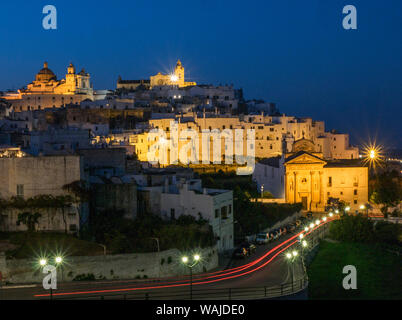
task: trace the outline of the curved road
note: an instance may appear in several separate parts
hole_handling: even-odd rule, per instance
[[[291,275],[289,263],[284,256],[290,249],[299,248],[300,244],[298,240],[301,233],[308,239],[311,232],[320,232],[315,230],[333,220],[329,219],[306,232],[304,230],[295,234],[289,234],[267,245],[259,246],[256,254],[241,261],[234,261],[233,266],[228,269],[214,272],[198,274],[193,276],[193,299],[213,299],[238,298],[250,298],[263,294],[262,290],[268,290],[272,287],[276,287],[286,283],[291,283]],[[102,295],[107,299],[144,299],[147,295],[148,299],[190,299],[190,281],[189,277],[174,278],[165,278],[160,281],[150,280],[143,282],[136,280],[122,280],[80,283],[74,282],[58,283],[58,289],[53,292],[53,298],[61,299],[99,299]],[[4,288],[0,289],[0,299],[50,299],[49,291],[44,290],[40,284],[36,285]],[[302,280],[304,273],[300,258],[294,264],[294,280]]]

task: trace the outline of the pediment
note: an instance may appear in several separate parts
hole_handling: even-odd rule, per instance
[[[285,165],[292,164],[316,164],[325,165],[327,162],[315,156],[308,153],[301,153],[303,154],[293,156],[288,160],[285,163]]]

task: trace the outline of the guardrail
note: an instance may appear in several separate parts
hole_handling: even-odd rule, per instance
[[[292,283],[286,283],[281,285],[269,287],[268,286],[258,287],[230,288],[214,289],[192,289],[192,296],[193,300],[249,300],[277,298],[292,295],[300,292],[307,288],[308,284],[307,276]],[[190,300],[190,289],[182,289],[178,290],[174,289],[170,291],[163,292],[154,290],[154,291],[122,293],[106,294],[99,294],[61,297],[52,295],[51,299],[58,300],[74,300],[78,299],[93,300]]]

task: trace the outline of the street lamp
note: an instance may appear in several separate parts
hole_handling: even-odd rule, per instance
[[[291,275],[292,291],[293,293],[294,281],[294,262],[297,256],[298,256],[298,253],[295,249],[294,251],[286,253],[286,257],[291,265]]]
[[[199,254],[195,254],[193,257],[193,262],[191,263],[189,263],[189,259],[187,256],[183,256],[181,259],[182,263],[187,267],[190,269],[190,300],[192,300],[192,268],[196,265],[197,265],[201,258]]]
[[[63,258],[61,256],[57,256],[55,259],[56,264],[58,265],[62,263],[63,262]]]
[[[335,211],[336,214],[339,214],[339,210],[337,208]]]
[[[47,265],[47,259],[42,258],[42,259],[39,260],[39,263],[41,267],[43,267]]]
[[[319,223],[320,225],[320,221],[317,219],[315,223],[318,227]]]
[[[333,213],[331,211],[329,214],[329,217],[332,217],[333,215]]]

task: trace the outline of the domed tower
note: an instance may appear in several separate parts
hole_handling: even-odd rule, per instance
[[[68,72],[66,73],[71,74],[75,74],[75,68],[72,63],[70,63],[67,69]]]
[[[183,85],[184,83],[184,68],[181,63],[180,58],[177,62],[175,69],[175,75],[177,76],[179,85]]]
[[[36,81],[43,82],[48,82],[52,80],[57,80],[56,76],[48,67],[48,63],[46,62],[44,62],[44,66],[43,67],[38,73],[35,78]]]

